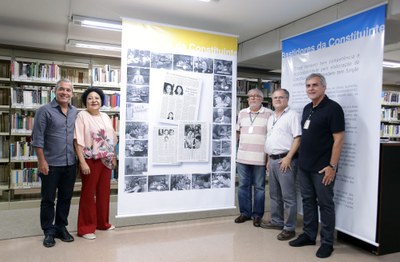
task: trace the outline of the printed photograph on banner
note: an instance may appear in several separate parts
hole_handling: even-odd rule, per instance
[[[147,157],[139,158],[138,157],[132,158],[129,157],[125,158],[125,176],[136,175],[143,175],[147,174],[148,168],[148,159]]]
[[[212,173],[212,179],[211,188],[230,188],[231,186],[231,174],[229,173]]]
[[[209,162],[209,140],[210,142],[209,133],[209,127],[208,123],[204,122],[192,122],[188,123],[183,123],[179,124],[179,129],[178,152],[178,162]]]
[[[232,75],[232,66],[233,62],[231,61],[216,59],[214,61],[214,73],[217,74],[228,75]]]
[[[202,174],[194,174],[196,173],[192,174],[192,189],[210,189],[211,187],[211,175],[210,173]]]
[[[169,178],[170,180],[170,175],[153,175],[148,177],[148,192],[154,192],[169,191],[170,189],[170,183]]]
[[[170,73],[166,73],[161,92],[161,105],[159,118],[161,122],[174,123],[175,125],[179,121],[196,121],[199,109],[199,105],[201,92],[201,81],[197,78],[189,77]]]
[[[175,175],[171,175],[171,191],[190,190],[191,188],[192,181],[191,180],[191,175],[187,174],[177,174]]]
[[[149,116],[149,104],[145,103],[127,103],[126,106],[126,119],[129,120],[139,120],[143,121],[148,120]]]
[[[144,122],[136,122],[126,121],[125,126],[126,126],[125,133],[125,139],[143,139],[147,140],[148,138],[148,123]]]
[[[150,69],[144,68],[134,67],[130,67],[130,65],[127,69],[127,84],[140,85],[148,85],[149,83],[149,79]]]
[[[229,92],[214,91],[214,101],[213,106],[216,107],[231,107],[232,105],[232,94]]]
[[[231,152],[231,141],[225,141],[217,140],[213,140],[212,143],[212,155],[215,156],[230,156]]]
[[[231,118],[232,111],[231,108],[214,108],[213,111],[213,123],[222,124],[230,124],[232,119]]]
[[[142,103],[148,103],[149,101],[149,85],[135,85],[129,84],[127,85],[126,96],[126,100],[127,102]]]
[[[124,192],[127,193],[141,193],[146,192],[148,191],[147,176],[125,176],[125,187]]]
[[[193,56],[180,54],[174,54],[173,57],[173,70],[182,71],[193,71]]]
[[[214,90],[219,91],[232,91],[232,76],[228,76],[214,75]]]
[[[179,164],[177,158],[178,158],[177,149],[178,145],[177,141],[178,141],[178,126],[158,126],[153,128],[153,135],[152,139],[153,143],[152,154],[152,164],[157,165],[175,165]]]
[[[214,124],[213,127],[213,133],[212,138],[214,139],[225,140],[229,140],[231,137],[231,125]]]
[[[148,67],[150,66],[150,52],[149,50],[129,49],[127,51],[127,62],[128,66]]]
[[[156,53],[152,52],[151,55],[151,68],[161,69],[172,70],[173,61],[173,57],[172,53]]]
[[[212,171],[215,172],[226,172],[231,170],[231,158],[229,157],[212,157]]]
[[[213,59],[211,58],[198,57],[194,57],[193,66],[194,64],[194,72],[210,74],[214,73],[213,72]]]
[[[125,156],[128,157],[141,157],[148,156],[148,140],[128,140],[126,141],[125,150]]]

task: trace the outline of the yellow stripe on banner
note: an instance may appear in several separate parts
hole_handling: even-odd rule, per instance
[[[132,21],[127,21],[123,20],[123,42],[132,44],[133,46],[153,50],[174,50],[203,53],[211,55],[220,55],[237,56],[237,38],[233,36],[222,35],[199,31],[195,31],[188,29],[177,28],[160,25],[139,23]],[[130,32],[125,35],[124,32]]]

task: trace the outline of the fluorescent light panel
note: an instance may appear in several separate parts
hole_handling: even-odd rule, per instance
[[[72,15],[72,22],[79,25],[84,27],[88,27],[98,29],[108,30],[115,31],[122,31],[122,23],[119,21],[110,20],[97,18],[81,16],[77,15]]]
[[[383,67],[392,68],[400,68],[400,62],[384,61],[383,62]]]
[[[110,44],[106,43],[93,42],[87,41],[83,41],[70,39],[68,42],[69,45],[74,47],[81,48],[93,49],[100,50],[117,52],[121,52],[121,46],[117,45]]]

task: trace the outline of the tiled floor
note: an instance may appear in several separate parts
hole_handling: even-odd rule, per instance
[[[55,247],[47,248],[42,246],[43,236],[19,238],[0,241],[0,260],[5,262],[18,261],[71,261],[75,262],[108,261],[161,261],[165,262],[174,261],[190,262],[203,261],[250,261],[292,262],[301,261],[321,261],[314,255],[319,245],[296,248],[290,247],[287,242],[277,241],[276,236],[280,231],[255,228],[250,221],[239,225],[233,222],[234,216],[216,218],[126,227],[120,227],[113,231],[97,231],[97,240],[86,240],[76,236],[76,232],[71,232],[75,237],[75,241],[71,243],[65,243],[58,240]],[[335,250],[332,256],[322,261],[359,262],[392,261],[400,261],[400,253],[391,254],[382,256],[377,256],[344,242],[338,241],[334,245]],[[302,230],[298,228],[298,233]]]

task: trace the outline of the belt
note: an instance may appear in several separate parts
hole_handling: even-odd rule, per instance
[[[288,153],[288,152],[286,153],[279,154],[273,155],[269,155],[270,158],[274,160],[280,159],[286,157]],[[292,159],[296,159],[298,157],[298,153],[296,152],[292,158]]]

